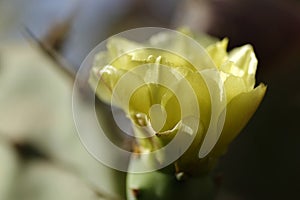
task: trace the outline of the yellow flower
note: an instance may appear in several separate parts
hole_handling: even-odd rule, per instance
[[[181,168],[187,167],[192,172],[191,165],[201,165],[205,162],[208,168],[213,164],[216,159],[225,152],[228,145],[237,135],[250,119],[260,103],[266,91],[265,85],[261,84],[255,87],[255,77],[257,62],[252,46],[247,45],[234,49],[228,53],[227,48],[228,38],[220,41],[205,35],[193,35],[185,30],[185,32],[203,47],[203,52],[194,52],[193,45],[180,38],[173,37],[167,34],[159,34],[151,38],[148,43],[137,43],[121,38],[114,37],[107,42],[107,50],[96,55],[90,78],[90,84],[95,90],[98,97],[105,102],[123,110],[131,121],[139,146],[139,151],[144,152],[153,151],[169,143],[183,124],[182,117],[196,116],[195,112],[199,112],[196,134],[190,147],[177,162]],[[217,119],[221,119],[221,115],[225,113],[223,128],[212,150],[207,152],[199,160],[198,153],[209,128],[213,116],[212,108],[217,98],[222,98],[222,94],[226,98],[225,105],[219,107]],[[203,71],[207,69],[214,70],[217,74],[215,90],[219,90],[213,95],[209,83],[198,69]],[[152,48],[153,44],[160,43],[160,48]],[[197,101],[197,106],[193,102],[194,96]],[[176,54],[168,49],[178,50]],[[179,55],[178,52],[184,52],[184,55]],[[199,59],[199,67],[195,65]],[[191,88],[194,94],[189,94]],[[191,63],[190,59],[196,61]]]

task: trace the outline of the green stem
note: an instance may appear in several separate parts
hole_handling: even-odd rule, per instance
[[[178,199],[201,200],[210,200],[214,199],[214,186],[212,178],[210,174],[205,174],[196,177],[192,177],[188,175],[183,172],[176,173],[174,169],[174,165],[171,165],[166,168],[156,171],[145,173],[128,173],[126,182],[127,198],[129,200],[173,200]]]

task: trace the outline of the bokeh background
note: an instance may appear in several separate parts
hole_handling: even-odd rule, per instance
[[[72,118],[71,98],[72,90],[72,79],[69,72],[76,72],[88,52],[99,43],[111,35],[127,29],[146,26],[156,26],[170,28],[186,26],[195,31],[208,33],[219,38],[228,37],[230,41],[230,48],[249,43],[253,45],[259,61],[257,76],[257,82],[265,82],[268,86],[268,91],[260,107],[253,118],[241,134],[232,144],[218,166],[215,170],[216,178],[219,184],[216,200],[284,199],[298,199],[300,187],[300,60],[300,1],[295,0],[122,0],[0,0],[0,200],[31,200],[122,199],[123,189],[115,183],[124,181],[124,174],[106,168],[89,155],[79,141]],[[63,65],[67,71],[61,71]]]

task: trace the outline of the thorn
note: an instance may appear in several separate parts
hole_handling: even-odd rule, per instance
[[[187,179],[187,175],[183,172],[180,172],[175,174],[177,180],[179,181],[183,181]]]
[[[43,42],[35,36],[31,30],[28,27],[24,26],[22,32],[25,37],[33,44],[34,44],[46,55],[55,63],[58,69],[69,77],[73,80],[75,79],[75,71],[71,71],[71,69],[75,69],[73,67],[69,65],[66,60],[50,47]]]
[[[135,198],[139,198],[141,193],[142,192],[138,189],[131,189],[132,193]]]
[[[177,162],[175,162],[174,166],[175,164],[175,176],[178,181],[183,181],[187,179],[188,177],[188,176],[185,172],[181,171]]]
[[[180,171],[179,166],[177,162],[174,163],[175,169],[175,173],[179,173]]]
[[[50,47],[57,52],[59,52],[63,49],[64,45],[70,34],[71,28],[74,20],[78,11],[79,7],[76,7],[66,18],[58,22],[53,23],[50,27],[47,32],[42,39],[43,43]]]
[[[223,178],[223,174],[220,173],[216,175],[215,176],[213,180],[217,188],[220,188],[222,184],[224,176]]]
[[[20,157],[21,158],[25,160],[30,159],[37,159],[50,160],[50,157],[42,151],[33,145],[29,143],[26,143],[16,142],[12,144],[14,145],[13,146],[16,150]]]

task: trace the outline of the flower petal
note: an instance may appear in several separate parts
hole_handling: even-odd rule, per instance
[[[106,103],[110,104],[111,103],[111,99],[112,91],[116,83],[120,77],[124,72],[121,70],[119,70],[110,65],[108,65],[102,68],[96,68],[98,67],[92,68],[92,69],[90,73],[89,83],[94,91],[95,91],[98,98],[99,98]]]
[[[224,86],[226,94],[226,100],[228,103],[235,97],[239,94],[244,93],[242,92],[247,92],[249,91],[246,86],[245,82],[243,78],[227,74],[224,73],[224,77],[225,75],[226,77],[224,81]],[[222,73],[221,71],[221,75],[222,77]]]
[[[226,50],[227,48],[228,43],[228,39],[226,38],[225,37],[222,41],[216,42],[217,43],[211,45],[206,48],[209,55],[217,67],[220,68],[223,63],[228,59],[228,55]]]
[[[237,48],[233,49],[229,54],[229,56],[228,60],[233,62],[236,64],[231,66],[231,68],[225,68],[221,70],[223,70],[227,73],[237,76],[243,77],[246,83],[247,87],[252,89],[254,87],[255,83],[255,75],[257,67],[257,59],[254,53],[253,48],[251,45],[244,45],[244,46]]]
[[[112,59],[116,58],[124,54],[125,53],[138,49],[144,47],[140,44],[132,41],[130,41],[124,38],[117,37],[113,37],[109,39],[107,43],[107,47],[109,54],[110,55]]]
[[[250,119],[256,110],[263,98],[266,91],[266,87],[264,84],[260,84],[259,86],[249,92],[240,94],[232,99],[229,103],[227,107],[226,114],[226,120],[220,137],[214,149],[211,154],[211,155],[215,156],[219,156],[225,153],[226,149],[229,144],[238,134],[247,123]]]

